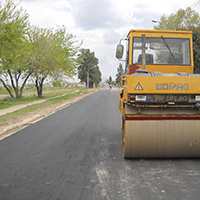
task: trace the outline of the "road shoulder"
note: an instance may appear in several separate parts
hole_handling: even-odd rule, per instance
[[[0,140],[1,140],[9,136],[26,127],[58,111],[65,108],[74,103],[86,97],[99,90],[99,88],[95,88],[86,93],[82,94],[79,95],[69,99],[60,103],[55,104],[42,108],[39,109],[32,112],[27,113],[0,123]]]

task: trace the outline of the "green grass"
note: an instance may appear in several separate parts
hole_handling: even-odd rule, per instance
[[[37,97],[37,95],[33,94],[29,96],[23,96],[23,97],[19,99],[15,99],[5,98],[0,100],[0,110],[3,109],[4,109],[21,104],[25,104],[28,103],[42,99],[46,99],[55,97],[61,95],[65,94],[70,93],[78,89],[82,90],[82,88],[72,88],[70,89],[56,90],[48,93],[42,94],[44,95],[40,98]]]
[[[44,86],[43,89],[43,91],[54,91],[59,90],[74,89],[79,87],[72,87],[74,88],[66,87],[61,86],[63,87],[50,87]],[[26,86],[23,90],[23,94],[25,94],[29,92],[33,92],[34,90],[35,94],[37,94],[36,87],[32,85],[30,86]],[[9,97],[9,94],[7,90],[3,87],[0,87],[0,96],[1,94],[4,95],[8,95]],[[14,89],[12,88],[10,88],[10,89],[13,94],[14,96],[15,94]],[[20,88],[19,89],[20,91]]]
[[[4,95],[8,94],[7,90],[4,88],[0,87],[0,94],[6,94]]]
[[[84,93],[88,91],[89,90],[85,89],[79,88],[79,91],[72,93],[74,90],[74,89],[67,92],[70,93],[65,95],[65,96],[53,98],[54,99],[49,99],[45,102],[43,103],[37,104],[30,106],[27,107],[11,113],[5,114],[7,115],[0,116],[0,122],[7,121],[5,120],[11,119],[24,114],[30,112],[34,111],[40,108],[49,106],[53,104],[59,103],[70,98],[77,96],[82,93]],[[29,100],[31,99],[27,100],[27,102],[33,102]],[[51,98],[52,96],[48,94]],[[59,93],[59,95],[61,94],[63,93]],[[38,98],[35,100],[39,100]],[[20,99],[19,102],[21,102]],[[24,100],[23,102],[25,102]]]

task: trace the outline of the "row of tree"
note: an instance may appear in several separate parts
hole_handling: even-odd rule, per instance
[[[121,85],[121,81],[122,77],[124,74],[124,70],[121,63],[119,63],[119,67],[117,69],[116,79],[114,80],[113,81],[111,76],[109,76],[109,77],[105,82],[109,85],[115,85],[120,86]]]
[[[97,57],[96,59],[94,52],[90,52],[90,50],[88,49],[83,49],[79,52],[81,53],[78,56],[80,60],[81,58],[81,63],[78,68],[78,77],[81,81],[86,83],[87,88],[92,87],[93,87],[94,83],[97,86],[101,81],[101,73],[99,69],[98,64],[99,62]],[[87,79],[87,75],[89,75],[89,85],[88,87]]]
[[[42,96],[42,89],[44,81],[47,77],[52,77],[55,79],[65,76],[72,77],[76,72],[76,67],[80,61],[75,57],[80,47],[81,43],[76,45],[77,41],[74,40],[75,36],[66,33],[66,28],[63,26],[55,29],[51,28],[47,29],[40,28],[30,25],[28,18],[29,16],[22,8],[18,9],[17,5],[10,0],[8,0],[5,5],[0,4],[0,20],[1,24],[0,29],[0,80],[9,93],[12,98],[14,98],[11,88],[14,89],[15,97],[18,98],[22,97],[22,91],[28,79],[31,78],[35,83],[36,89],[37,87],[38,96]],[[23,83],[21,87],[19,87],[19,83]]]
[[[43,83],[47,78],[52,80],[57,81],[65,77],[72,77],[78,73],[78,70],[82,81],[86,81],[82,77],[81,72],[81,68],[88,64],[85,61],[90,60],[90,53],[84,54],[85,50],[80,48],[83,43],[76,40],[74,35],[66,33],[66,27],[63,26],[54,28],[40,28],[35,26],[31,26],[29,20],[29,15],[21,8],[10,0],[7,0],[5,4],[0,3],[0,77],[0,81],[7,90],[12,98],[21,98],[24,87],[28,80],[30,79],[34,82],[37,89],[38,97],[42,96]],[[91,80],[90,84],[95,83],[99,83],[101,75],[100,70],[94,69],[91,73]],[[98,65],[98,59],[95,58],[90,64],[93,65]]]

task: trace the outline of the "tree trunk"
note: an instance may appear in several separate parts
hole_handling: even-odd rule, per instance
[[[40,97],[40,89],[38,80],[35,80],[35,84],[37,91],[38,97]]]
[[[16,99],[17,98],[19,98],[19,91],[18,82],[21,75],[21,74],[20,70],[18,76],[16,72],[15,74],[15,78],[16,84],[15,86],[13,78],[11,71],[9,70],[8,69],[8,74],[9,74],[12,86],[15,92]]]
[[[15,93],[17,100],[19,98],[19,94],[18,81],[16,79],[16,85],[14,89],[15,89]]]
[[[7,70],[10,77],[11,83],[16,95],[16,99],[17,98],[16,89],[12,75],[11,71],[9,70]]]
[[[41,83],[39,84],[38,97],[42,97],[42,88],[43,90],[42,85]]]
[[[89,88],[93,88],[93,82],[89,82]]]
[[[24,81],[20,90],[20,98],[22,98],[22,93],[25,85],[28,79],[31,75],[33,72],[32,70],[27,76]]]
[[[35,85],[37,89],[37,91],[38,97],[42,97],[43,85],[43,81],[44,83],[45,78],[42,78],[41,82],[40,83],[37,79],[35,82],[36,84]]]
[[[12,99],[14,99],[14,95],[12,94],[10,90],[2,79],[0,79],[0,80],[2,83],[4,87],[5,87],[9,94]]]

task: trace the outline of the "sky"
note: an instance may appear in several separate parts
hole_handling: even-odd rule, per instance
[[[184,9],[188,7],[192,7],[198,11],[200,8],[200,0],[124,0],[12,0],[16,3],[19,3],[19,7],[22,7],[29,15],[29,20],[31,24],[44,28],[51,28],[64,25],[66,28],[68,33],[75,35],[77,40],[79,41],[83,40],[82,48],[90,49],[90,51],[95,53],[95,57],[99,59],[99,65],[103,80],[108,79],[110,75],[113,81],[116,79],[117,69],[119,66],[119,62],[115,57],[116,47],[120,39],[125,38],[130,29],[153,29],[155,23],[151,23],[153,18],[159,20],[163,15],[167,16],[178,11],[180,8]],[[4,0],[0,0],[0,2],[5,2]],[[76,76],[74,80],[77,80]]]

